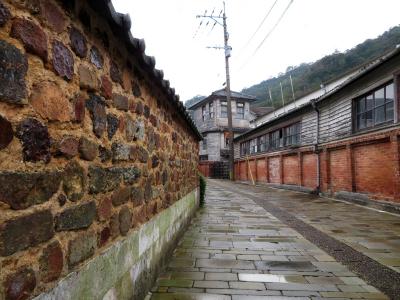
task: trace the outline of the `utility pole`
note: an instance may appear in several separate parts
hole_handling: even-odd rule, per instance
[[[218,16],[214,16],[212,12],[211,15],[198,15],[197,18],[209,18],[216,22],[214,25],[217,23],[223,27],[224,35],[224,47],[207,47],[210,48],[219,49],[223,49],[225,57],[226,81],[226,85],[227,109],[228,122],[229,144],[229,160],[230,178],[233,182],[235,180],[234,165],[234,152],[233,137],[234,139],[232,124],[232,110],[231,97],[230,80],[229,59],[230,55],[231,57],[231,52],[232,48],[228,45],[229,35],[227,29],[227,24],[226,19],[227,21],[225,6],[225,2],[223,2],[223,14]],[[222,25],[220,20],[222,19]]]

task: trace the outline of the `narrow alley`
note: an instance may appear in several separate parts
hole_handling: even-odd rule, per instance
[[[279,299],[398,299],[400,287],[400,217],[395,215],[339,201],[296,192],[273,189],[262,186],[253,186],[219,180],[208,180],[205,208],[200,209],[182,238],[167,267],[158,279],[147,299],[195,299],[236,300]]]

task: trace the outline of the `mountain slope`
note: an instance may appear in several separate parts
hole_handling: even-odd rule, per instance
[[[296,99],[301,97],[319,88],[321,84],[341,76],[350,71],[382,55],[386,52],[392,50],[398,44],[400,44],[400,26],[396,26],[385,32],[377,38],[367,40],[353,48],[342,53],[337,51],[330,55],[328,55],[317,61],[312,63],[302,63],[301,65],[293,67],[288,67],[285,73],[242,90],[243,93],[255,96],[259,100],[252,105],[257,106],[271,106],[271,102],[269,97],[268,88],[272,89],[271,90],[274,108],[282,106],[280,83],[282,82],[284,98],[286,104],[292,101],[293,99],[289,76],[292,76],[295,95]]]

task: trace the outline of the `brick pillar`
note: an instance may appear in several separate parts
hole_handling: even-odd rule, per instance
[[[400,144],[399,139],[397,135],[392,135],[390,138],[391,146],[393,155],[394,169],[394,200],[396,201],[400,201]]]
[[[315,154],[320,156],[320,183],[322,191],[326,192],[331,189],[330,182],[330,157],[329,152],[327,148],[324,148],[322,152]]]
[[[269,157],[267,156],[265,157],[266,165],[266,180],[268,184],[270,182],[269,169]]]
[[[280,184],[283,184],[284,182],[284,175],[283,160],[283,155],[281,155],[279,156],[280,160]]]
[[[354,160],[352,147],[351,144],[347,144],[346,147],[346,155],[348,167],[348,169],[350,172],[350,178],[349,187],[351,192],[356,192],[356,186],[355,175],[356,177],[355,170],[355,164]]]
[[[303,157],[302,152],[299,151],[298,154],[298,164],[299,168],[298,175],[299,173],[298,184],[301,186],[303,186],[303,174],[302,169],[303,161]]]

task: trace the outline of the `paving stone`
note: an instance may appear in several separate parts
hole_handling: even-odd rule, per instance
[[[208,293],[217,294],[238,295],[249,295],[260,296],[264,297],[261,299],[270,299],[271,296],[277,296],[281,295],[281,292],[279,291],[256,290],[242,289],[206,289],[207,294]]]
[[[243,261],[227,259],[197,259],[196,264],[197,267],[212,268],[229,268],[248,269],[255,269],[253,262],[247,261]]]
[[[194,283],[194,287],[197,288],[229,288],[228,282],[222,281],[195,281]]]
[[[233,274],[217,273],[206,273],[205,276],[205,280],[209,280],[226,281],[237,281],[238,279],[238,278],[237,274]]]
[[[202,272],[171,272],[170,276],[172,280],[173,279],[182,279],[199,280],[204,280],[204,273]],[[210,279],[205,279],[208,280]]]
[[[158,285],[160,286],[173,287],[183,287],[190,288],[193,286],[193,282],[192,280],[182,279],[163,279],[158,281]]]
[[[207,294],[199,293],[155,293],[151,296],[151,300],[231,300],[231,297],[226,295]]]
[[[307,283],[307,282],[303,276],[289,275],[285,275],[263,274],[251,274],[239,273],[238,276],[240,281],[259,282],[281,283]]]
[[[335,285],[329,284],[309,284],[289,283],[266,283],[266,285],[267,289],[276,290],[289,290],[310,291],[338,291],[338,289]]]
[[[229,282],[229,287],[235,289],[243,289],[258,290],[262,290],[266,289],[264,284],[260,283],[252,282],[244,282],[233,281]]]

